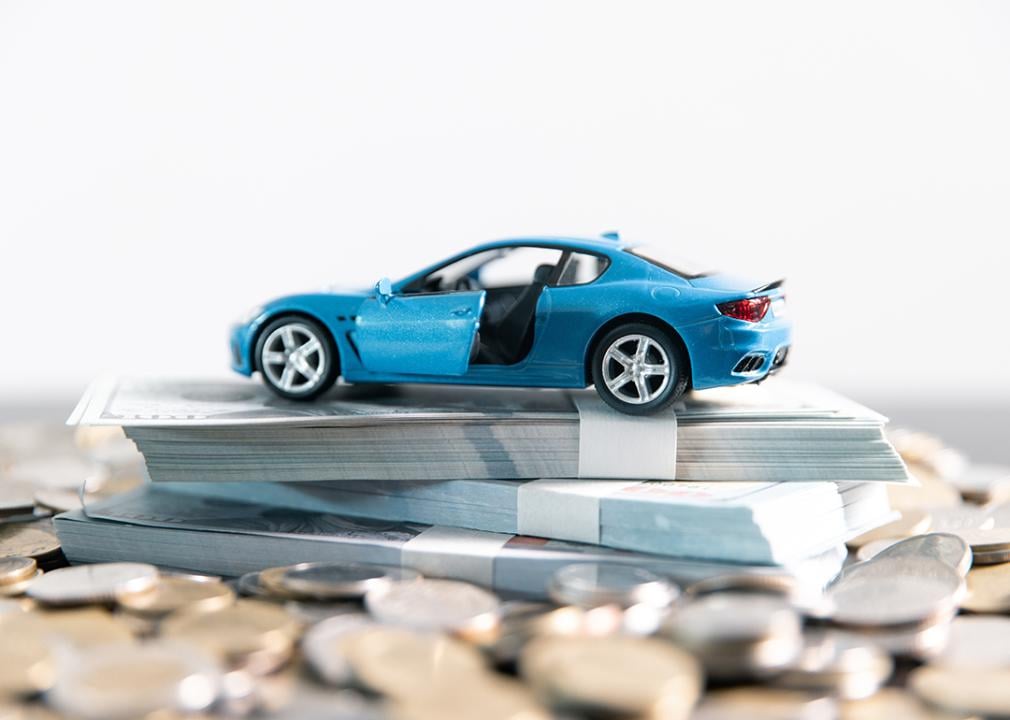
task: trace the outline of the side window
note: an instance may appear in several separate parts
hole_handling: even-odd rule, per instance
[[[558,286],[567,286],[587,284],[597,279],[609,265],[609,260],[605,257],[586,253],[572,252],[558,282]]]
[[[562,250],[556,249],[527,246],[508,248],[505,253],[488,261],[480,269],[478,277],[481,288],[494,289],[525,286],[529,285],[535,281],[546,282],[562,256]]]

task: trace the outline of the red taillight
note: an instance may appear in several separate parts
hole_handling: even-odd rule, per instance
[[[721,314],[730,317],[749,322],[757,322],[764,318],[770,305],[770,300],[768,295],[723,303],[717,305],[717,308]]]

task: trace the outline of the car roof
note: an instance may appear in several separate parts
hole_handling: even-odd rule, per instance
[[[611,239],[604,237],[548,236],[529,236],[503,239],[486,243],[479,245],[471,250],[490,249],[498,247],[506,247],[530,245],[541,245],[582,250],[593,252],[603,252],[607,254],[625,249],[633,245],[620,240]]]

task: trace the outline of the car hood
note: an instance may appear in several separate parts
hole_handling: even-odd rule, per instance
[[[752,277],[719,272],[689,279],[689,283],[696,288],[743,295],[761,289],[770,284],[769,280],[762,280]]]

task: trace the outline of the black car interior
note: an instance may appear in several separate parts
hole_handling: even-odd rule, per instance
[[[485,302],[480,321],[480,328],[471,353],[471,363],[482,364],[511,365],[520,362],[529,352],[533,343],[537,303],[545,287],[549,285],[573,285],[578,274],[579,258],[565,250],[556,263],[536,265],[530,283],[497,287],[484,287],[480,281],[480,272],[484,263],[480,263],[470,270],[456,278],[448,277],[447,266],[433,271],[403,290],[408,294],[422,294],[485,290]],[[507,249],[489,257],[488,261],[505,255]]]

